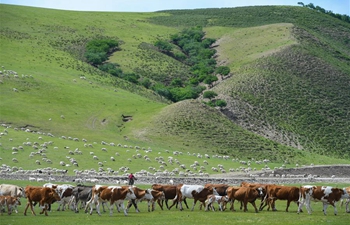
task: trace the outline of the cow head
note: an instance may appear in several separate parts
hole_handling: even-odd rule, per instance
[[[17,196],[20,197],[26,197],[25,191],[23,187],[20,187],[17,192]]]
[[[15,197],[14,201],[15,205],[21,205],[20,197]]]
[[[343,199],[350,198],[350,196],[346,189],[347,188],[343,188],[342,190],[341,188],[342,193],[341,198]]]
[[[211,188],[213,189],[213,194],[215,195],[219,195],[215,187]]]
[[[136,196],[132,187],[130,187],[128,188],[128,192],[126,198],[127,199],[136,199]]]
[[[256,188],[257,193],[258,191],[258,196],[262,197],[263,196],[265,195],[265,189],[263,187],[260,187]]]
[[[51,188],[51,191],[49,193],[50,199],[58,201],[62,200],[61,199],[59,195],[56,190],[56,189]]]

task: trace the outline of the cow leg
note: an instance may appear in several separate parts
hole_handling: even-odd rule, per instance
[[[151,204],[149,200],[147,201],[148,207],[148,212],[150,212],[150,206],[151,208],[150,204]]]
[[[268,203],[268,197],[266,194],[265,196],[261,201],[259,209],[261,212],[265,206],[266,207]]]
[[[31,201],[27,201],[29,202],[29,205],[31,209],[33,215],[36,215]],[[28,205],[27,203],[27,207],[28,209]],[[25,212],[26,214],[26,211]]]
[[[277,211],[276,206],[275,208],[275,203],[277,199],[278,198],[273,198],[271,204],[272,211]]]
[[[129,200],[126,207],[126,210],[129,211],[129,210],[132,205],[132,204],[131,200]],[[118,211],[119,211],[119,210],[118,209]]]
[[[208,211],[208,209],[211,204],[211,198],[210,198],[206,200],[206,204],[205,211]]]
[[[323,202],[323,212],[325,216],[326,214],[326,212],[328,205],[327,203]]]
[[[105,204],[107,203],[103,202],[102,203],[103,212],[106,212],[105,208]]]
[[[44,212],[45,216],[48,216],[47,211],[48,207],[47,203],[42,202],[41,201],[40,206],[42,208],[42,212],[41,210],[40,214],[43,214]]]
[[[153,199],[152,201],[152,211],[155,211],[155,203],[156,203]],[[163,210],[163,209],[162,208],[162,210]]]
[[[164,200],[162,200],[158,199],[157,202],[161,209],[162,211],[163,209],[163,204]]]
[[[185,197],[183,200],[187,208],[188,210],[189,208]]]
[[[289,200],[287,200],[287,203],[286,212],[288,212],[288,207],[289,209],[290,203],[292,201]]]
[[[120,202],[117,202],[115,203],[118,213],[120,213],[120,209],[121,207]]]
[[[92,215],[93,207],[93,202],[96,206],[95,200],[92,198],[86,203],[85,208],[85,213],[87,213],[88,206],[89,208],[90,206],[90,215]]]
[[[98,201],[97,200],[96,209],[96,210],[99,216],[101,216],[100,209],[101,202],[103,204],[102,202]]]
[[[347,199],[345,204],[346,208],[346,212],[349,213],[350,213],[349,206],[350,199]]]
[[[8,215],[11,215],[12,209],[13,208],[9,206],[11,205],[7,204],[7,207]],[[6,200],[5,201],[6,203]]]
[[[336,204],[335,203],[337,202],[333,202],[329,203],[334,207],[334,215],[337,215],[337,211]],[[328,204],[327,205],[328,207]]]
[[[111,200],[109,208],[110,212],[110,216],[114,215],[113,214],[114,205],[114,201]]]
[[[28,208],[30,204],[29,201],[28,201],[26,205],[26,207],[24,211],[24,215],[26,216],[26,213]],[[2,209],[1,212],[2,214]]]
[[[244,212],[245,212],[249,211],[247,209],[247,205],[248,201],[246,200],[245,199],[243,203],[244,207]]]
[[[141,211],[138,209],[138,204],[137,206],[138,200],[132,199],[131,201],[134,206],[137,213]]]
[[[193,211],[197,201],[195,198],[194,201],[191,211]]]
[[[256,214],[257,213],[259,212],[256,206],[255,201],[255,200],[251,202],[250,202],[253,206],[255,210]],[[245,208],[246,210],[246,205]],[[247,206],[247,203],[246,204]]]
[[[128,214],[127,210],[124,206],[124,200],[119,200],[116,202],[117,206],[118,204],[120,208],[121,207],[124,212],[124,215],[127,216]]]
[[[168,203],[168,199],[165,199],[165,203],[168,210],[169,209],[176,203],[173,201],[173,202],[172,206],[169,208]],[[163,203],[162,202],[162,204],[163,204]]]

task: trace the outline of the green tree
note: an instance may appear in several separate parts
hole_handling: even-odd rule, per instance
[[[227,106],[227,102],[225,100],[219,99],[215,102],[215,105],[221,108]]]
[[[217,77],[212,75],[208,75],[204,80],[204,83],[210,85],[214,82],[218,80],[218,78]]]
[[[152,83],[150,79],[148,78],[143,78],[139,83],[145,87],[145,88],[149,89],[151,87]]]
[[[171,81],[170,85],[174,87],[182,87],[183,85],[183,83],[181,79],[179,78],[175,78]]]
[[[229,74],[230,72],[230,68],[226,66],[220,66],[216,68],[215,72],[218,74],[225,76]]]
[[[216,92],[212,91],[206,91],[203,93],[203,97],[206,98],[210,99],[215,98],[218,94]]]
[[[161,51],[166,53],[170,53],[168,52],[172,51],[173,47],[168,41],[161,40],[157,40],[154,45]]]
[[[118,64],[112,63],[107,63],[100,65],[97,67],[101,70],[111,74],[118,77],[121,77],[123,73],[122,69],[120,68]]]

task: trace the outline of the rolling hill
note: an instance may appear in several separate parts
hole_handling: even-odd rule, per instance
[[[291,166],[296,164],[333,164],[350,162],[350,87],[350,24],[303,7],[267,6],[217,9],[175,10],[150,13],[80,12],[16,6],[0,4],[0,64],[2,72],[0,86],[0,121],[5,127],[0,140],[0,147],[2,162],[12,166],[18,165],[11,161],[12,146],[22,146],[26,139],[37,140],[39,136],[51,134],[48,138],[59,148],[83,148],[83,143],[72,142],[68,137],[84,139],[98,147],[102,141],[130,146],[140,146],[163,152],[167,150],[194,153],[228,155],[235,159],[263,160],[267,158],[278,165],[287,163]],[[213,108],[202,103],[207,99],[200,98],[173,103],[151,90],[103,72],[84,61],[85,44],[92,39],[110,38],[119,41],[121,48],[110,56],[109,62],[116,63],[126,72],[136,73],[156,81],[188,76],[190,70],[188,66],[152,47],[156,40],[165,39],[187,27],[202,26],[207,38],[213,38],[217,40],[213,47],[218,65],[229,66],[232,74],[226,79],[218,81],[211,90],[219,94],[217,98],[226,99],[227,107]],[[15,155],[22,162],[28,160],[28,164],[20,166],[30,169],[48,166],[42,163],[38,165],[25,153]],[[80,158],[82,168],[98,168],[86,150]],[[50,159],[55,159],[51,166],[56,168],[68,153],[64,151],[52,152]],[[152,164],[136,163],[127,164],[133,170],[139,170]],[[121,154],[122,158],[115,164],[108,163],[110,167],[122,165],[130,156]],[[229,161],[224,162],[226,166],[239,166],[239,161]],[[14,132],[12,128],[27,129],[32,132]],[[102,153],[105,162],[111,155]],[[123,120],[123,116],[130,116],[131,120]],[[193,159],[183,159],[189,163]]]

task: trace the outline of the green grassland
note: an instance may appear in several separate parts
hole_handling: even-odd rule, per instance
[[[181,151],[185,154],[180,160],[187,165],[198,159],[186,153],[226,154],[235,159],[272,160],[271,167],[280,166],[285,162],[289,168],[297,163],[301,165],[349,163],[349,132],[350,128],[348,111],[350,95],[348,86],[350,70],[349,61],[349,42],[345,39],[349,33],[349,25],[326,15],[320,15],[302,7],[246,7],[227,9],[184,10],[148,13],[79,12],[16,6],[0,4],[0,62],[1,70],[12,70],[17,72],[19,77],[2,75],[0,85],[0,122],[12,126],[2,129],[0,152],[1,162],[8,165],[30,169],[49,167],[60,168],[59,162],[67,160],[68,149],[73,150],[79,148],[84,153],[76,157],[79,163],[79,169],[99,168],[89,152],[94,151],[106,166],[116,169],[127,164],[134,172],[154,165],[154,159],[159,153],[169,157],[173,151]],[[164,81],[189,76],[189,67],[157,51],[152,45],[158,39],[167,39],[184,28],[198,25],[203,26],[206,36],[218,39],[217,63],[229,66],[233,75],[213,88],[228,102],[228,110],[238,112],[236,120],[219,110],[202,104],[200,100],[188,100],[174,104],[149,90],[102,72],[83,61],[84,47],[89,40],[97,38],[109,38],[120,41],[120,49],[111,56],[109,61],[119,64],[124,71],[137,73],[156,81]],[[26,140],[36,142],[53,141],[53,145],[48,147],[47,156],[54,162],[49,166],[40,157],[28,158],[33,147],[27,147],[12,156],[12,147],[23,145]],[[134,145],[153,149],[149,156],[153,162],[131,159],[136,152]],[[227,168],[238,168],[240,163],[213,158],[211,164],[216,165],[221,163]],[[101,141],[131,146],[126,149],[108,146],[108,152],[101,152]],[[82,141],[83,137],[94,145],[93,149],[85,148]],[[120,151],[120,158],[112,163],[109,157]],[[27,128],[38,133],[15,131],[14,128]],[[122,115],[131,115],[133,120],[126,122],[122,120]],[[61,136],[79,138],[78,143]],[[176,165],[169,165],[168,171],[174,169]],[[73,175],[73,167],[69,167],[69,174]],[[19,164],[12,161],[13,157],[17,157]],[[36,165],[35,160],[41,160],[41,165]],[[206,172],[212,173],[209,165]],[[266,133],[276,133],[270,137]],[[48,133],[55,135],[49,138]]]

